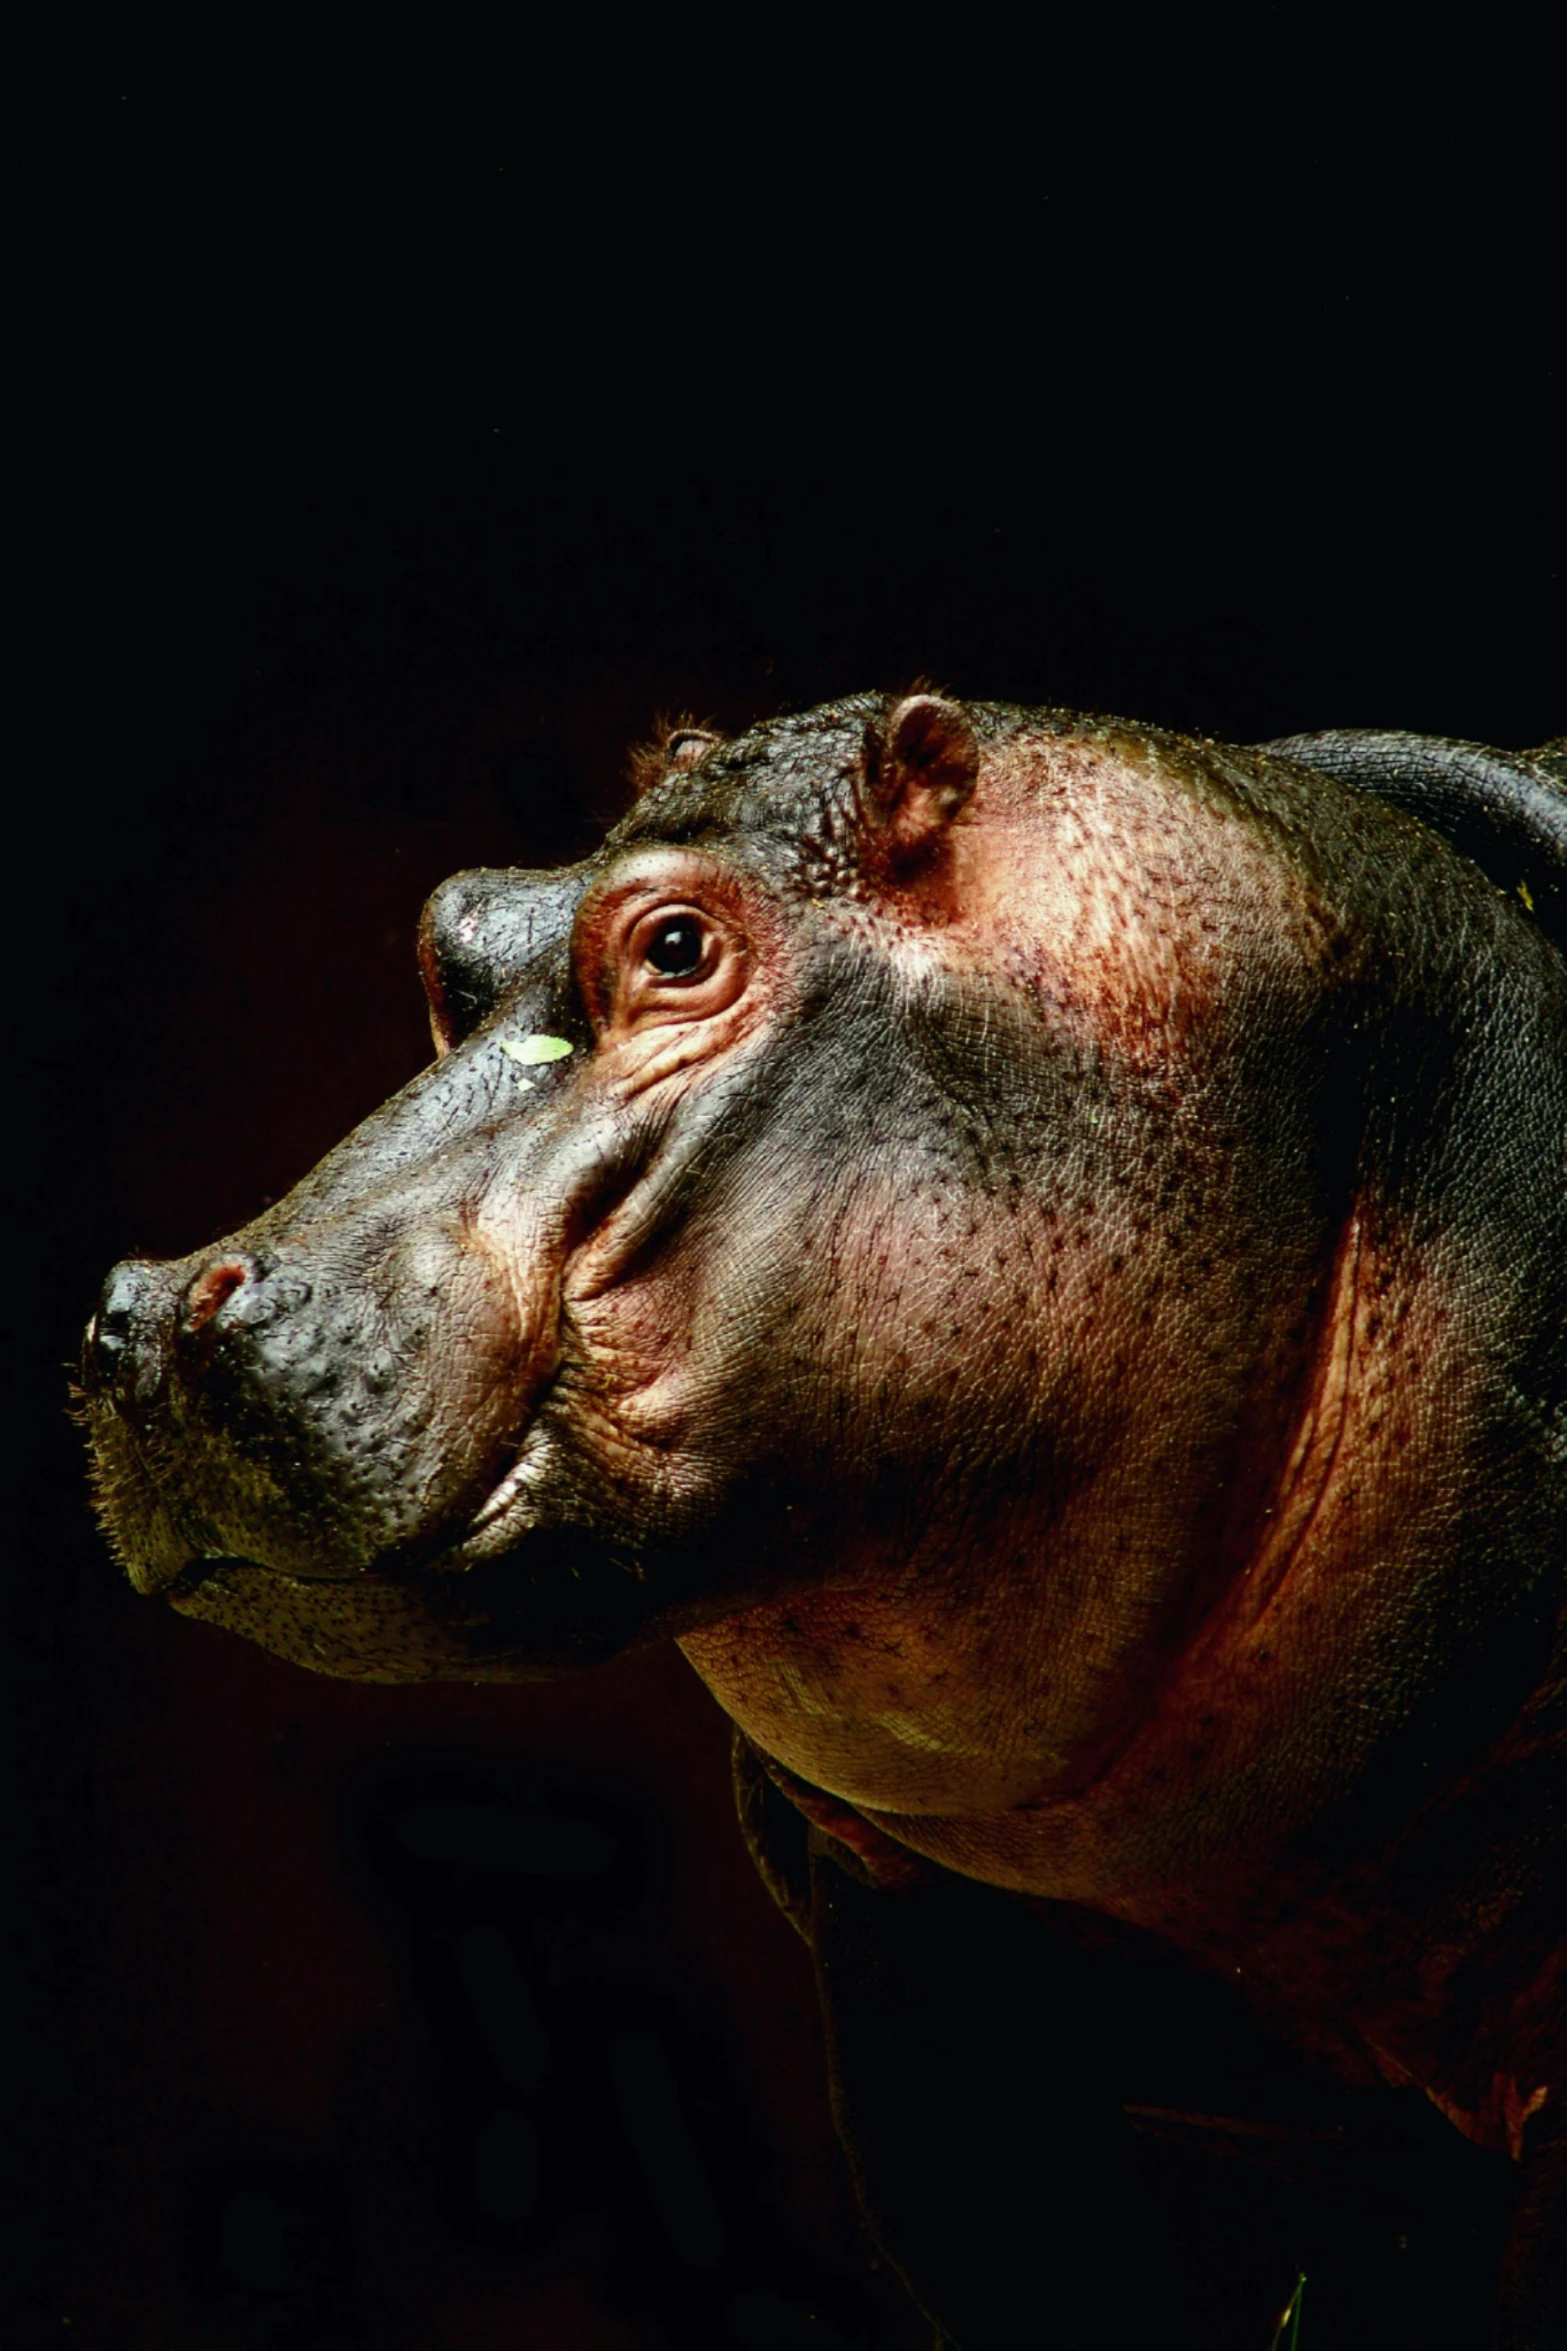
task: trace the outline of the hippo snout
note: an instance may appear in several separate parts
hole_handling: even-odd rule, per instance
[[[85,1334],[83,1368],[89,1395],[127,1408],[151,1403],[181,1361],[206,1359],[216,1341],[231,1331],[261,1330],[310,1301],[309,1281],[279,1273],[276,1261],[229,1248],[200,1261],[187,1280],[188,1260],[165,1263],[129,1257],[111,1270]]]
[[[342,1578],[430,1546],[481,1502],[515,1448],[523,1343],[514,1293],[456,1217],[403,1229],[327,1229],[270,1249],[234,1242],[167,1265],[129,1258],[110,1274],[84,1338],[83,1390],[101,1464],[101,1486],[134,1580],[151,1590],[177,1578],[199,1559],[239,1558],[299,1576]],[[455,1356],[466,1368],[457,1393],[441,1371]]]
[[[105,1398],[123,1406],[155,1393],[164,1376],[163,1346],[171,1295],[170,1266],[131,1257],[115,1266],[106,1279],[84,1337],[83,1376],[89,1399]]]

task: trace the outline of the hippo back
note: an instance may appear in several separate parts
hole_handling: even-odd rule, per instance
[[[1281,739],[1263,747],[1270,753],[1325,772],[1406,811],[1448,840],[1504,890],[1517,893],[1555,944],[1567,953],[1567,737],[1532,750],[1507,752],[1464,741],[1387,731],[1328,730]]]

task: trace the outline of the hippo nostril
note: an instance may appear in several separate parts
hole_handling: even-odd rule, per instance
[[[88,1366],[103,1382],[113,1381],[125,1367],[127,1356],[145,1323],[150,1306],[155,1304],[158,1268],[147,1260],[127,1259],[113,1269],[105,1283],[96,1310],[88,1326],[85,1341]]]
[[[106,1362],[112,1362],[122,1353],[129,1337],[129,1315],[124,1313],[112,1314],[101,1307],[90,1320],[86,1335],[88,1347]]]
[[[136,1311],[145,1294],[148,1269],[141,1260],[125,1260],[113,1269],[105,1282],[94,1320],[99,1345],[123,1345],[131,1335]]]
[[[253,1260],[242,1254],[232,1253],[213,1261],[196,1276],[187,1289],[182,1316],[182,1328],[194,1334],[210,1322],[231,1295],[256,1276],[258,1269]]]

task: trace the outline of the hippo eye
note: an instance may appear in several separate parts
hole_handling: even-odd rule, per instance
[[[702,927],[693,917],[682,915],[666,919],[656,929],[644,950],[644,959],[650,968],[666,979],[688,978],[697,974],[704,961],[705,940]]]
[[[746,937],[723,913],[710,915],[702,903],[660,892],[657,898],[643,886],[627,901],[608,903],[602,948],[595,954],[590,932],[580,942],[585,993],[596,1020],[607,1026],[612,1019],[628,1028],[701,1022],[732,1005],[746,989],[752,959]]]

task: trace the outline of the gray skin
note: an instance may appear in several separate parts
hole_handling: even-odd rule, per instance
[[[312,1668],[367,1679],[529,1680],[672,1636],[735,1720],[747,1755],[897,1916],[898,1887],[960,1878],[1143,1937],[1238,1989],[1252,2014],[1348,2081],[1418,2082],[1463,2132],[1526,2167],[1498,2343],[1554,2342],[1563,2284],[1552,2244],[1567,2104],[1561,1997],[1562,1609],[1567,1550],[1567,769],[1559,749],[1512,755],[1397,736],[1325,735],[1244,751],[1100,719],[917,697],[858,697],[724,741],[686,729],[646,760],[638,802],[595,856],[560,874],[462,874],[430,900],[420,940],[439,1058],[272,1209],[213,1251],[115,1269],[88,1333],[83,1375],[104,1521],[136,1585]],[[918,2292],[965,2345],[1006,2340],[1002,2315],[893,2243]],[[819,1891],[817,1947],[830,2009],[847,1948]]]

